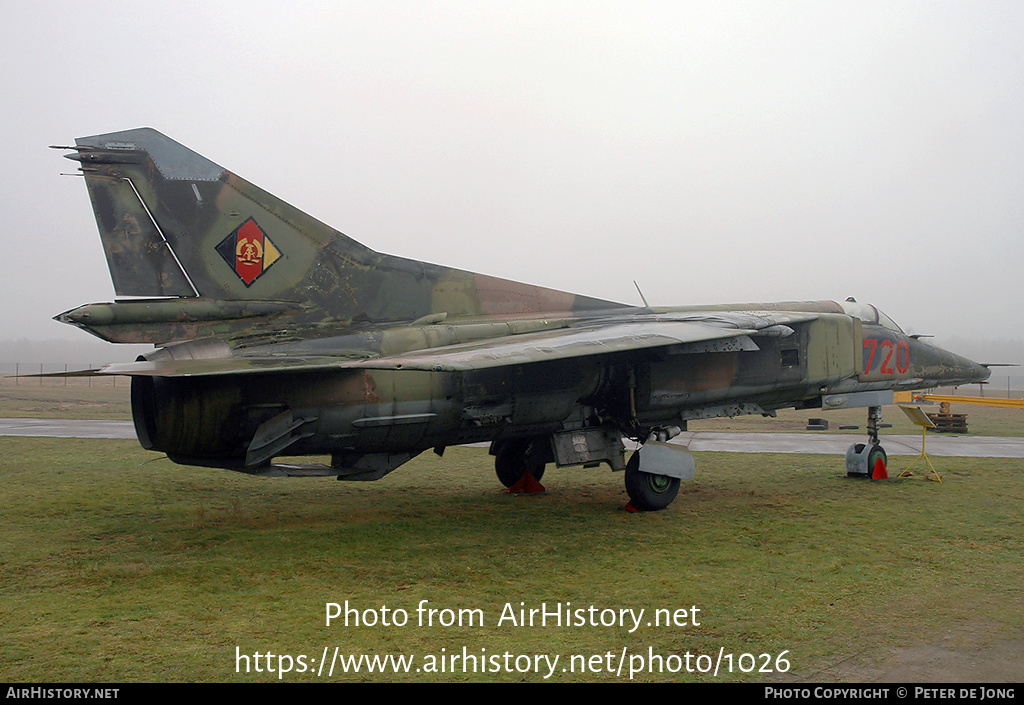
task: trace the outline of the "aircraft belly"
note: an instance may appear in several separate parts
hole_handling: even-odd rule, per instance
[[[336,383],[323,385],[325,393],[318,406],[308,411],[318,417],[317,433],[301,446],[315,453],[348,450],[367,452],[388,452],[431,447],[430,438],[456,423],[460,410],[450,373],[413,370],[353,370],[337,375]]]
[[[474,371],[350,370],[317,380],[311,385],[318,391],[280,396],[295,417],[315,418],[314,432],[290,446],[289,453],[327,453],[341,450],[371,453],[403,451],[495,439],[514,428],[516,434],[553,432],[574,410],[582,397],[594,392],[601,376],[599,365],[556,361],[549,363]]]
[[[401,451],[493,439],[506,428],[555,427],[570,414],[579,394],[565,389],[540,390],[533,377],[523,376],[512,369],[490,371],[486,374],[443,371],[429,372],[414,370],[370,370],[356,372],[365,390],[365,399],[356,402],[328,404],[295,412],[318,416],[317,433],[294,447],[310,453],[348,450],[371,453]]]

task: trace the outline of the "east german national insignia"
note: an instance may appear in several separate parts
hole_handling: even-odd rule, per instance
[[[227,263],[248,287],[274,263],[281,257],[280,253],[260,226],[250,217],[217,245],[216,249]]]

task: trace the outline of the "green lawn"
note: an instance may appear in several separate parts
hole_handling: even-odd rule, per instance
[[[625,681],[634,666],[634,680],[715,680],[711,674],[679,672],[689,652],[693,669],[732,653],[734,673],[721,672],[716,680],[843,679],[844,666],[886,661],[895,650],[944,640],[976,651],[1024,631],[1024,523],[1019,511],[1024,495],[1020,460],[933,458],[945,481],[865,482],[844,478],[841,457],[698,453],[698,475],[668,510],[651,514],[627,514],[621,476],[604,469],[549,470],[543,496],[511,496],[500,491],[485,449],[450,448],[443,459],[427,453],[377,483],[339,483],[329,479],[263,479],[214,470],[177,466],[126,441],[0,438],[4,537],[0,545],[0,673],[6,681],[275,681],[279,655],[292,659],[287,681],[544,681],[551,658],[559,657],[549,681]],[[623,610],[644,611],[640,628],[628,626],[525,626],[499,620],[505,610],[538,609],[544,604],[609,618]],[[310,674],[337,647],[340,655],[402,655],[415,657],[409,673]],[[347,602],[364,619],[407,614],[405,625],[325,624],[326,604]],[[685,620],[686,624],[647,626],[655,610]],[[433,626],[419,626],[417,607],[437,609]],[[476,657],[477,670],[465,673],[463,655]],[[662,672],[650,672],[650,655],[660,656]],[[752,666],[787,672],[737,672]],[[442,625],[462,610],[463,624]]]

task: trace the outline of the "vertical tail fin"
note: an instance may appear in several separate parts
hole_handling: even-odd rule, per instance
[[[73,154],[65,155],[81,163],[116,292],[119,296],[176,297],[177,304],[139,317],[122,304],[117,314],[105,312],[92,318],[112,317],[120,320],[120,330],[100,332],[73,311],[60,317],[110,340],[163,342],[184,337],[247,331],[255,321],[288,310],[289,326],[343,324],[358,320],[384,324],[413,321],[429,314],[470,315],[564,312],[616,308],[618,304],[375,252],[151,128],[142,128],[77,139]],[[159,330],[159,323],[178,324],[173,329]],[[132,323],[153,325],[132,331]]]
[[[116,293],[122,296],[197,296],[225,300],[292,298],[322,248],[338,239],[342,250],[366,257],[370,251],[332,229],[155,130],[144,128],[76,139],[76,153],[67,156],[81,162]]]

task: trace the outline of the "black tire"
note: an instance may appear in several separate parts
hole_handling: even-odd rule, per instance
[[[498,448],[495,457],[495,468],[498,479],[506,488],[512,487],[523,478],[528,469],[535,480],[540,481],[544,475],[545,462],[529,459],[530,441],[507,441]]]
[[[632,504],[637,509],[643,511],[654,511],[664,509],[676,498],[680,484],[680,479],[672,477],[642,472],[639,469],[639,451],[633,453],[626,465],[625,474],[625,485]]]

